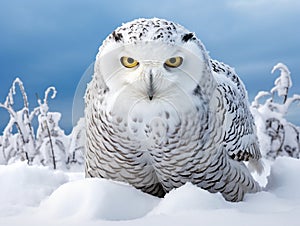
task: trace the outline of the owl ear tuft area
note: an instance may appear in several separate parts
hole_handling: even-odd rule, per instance
[[[182,36],[182,41],[184,42],[188,42],[190,40],[195,40],[195,37],[193,33],[187,33]]]
[[[123,35],[121,33],[117,33],[114,31],[113,30],[112,36],[116,42],[118,42],[122,40],[123,39]]]

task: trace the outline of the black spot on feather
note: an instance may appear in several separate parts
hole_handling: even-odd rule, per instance
[[[112,34],[112,35],[116,42],[118,42],[122,40],[123,36],[121,33],[116,33],[114,30]]]
[[[201,88],[198,84],[195,89],[193,91],[193,95],[200,97],[202,100],[203,93]]]
[[[187,42],[192,39],[193,41],[195,38],[193,33],[188,33],[184,35],[183,34],[182,40],[183,42]]]

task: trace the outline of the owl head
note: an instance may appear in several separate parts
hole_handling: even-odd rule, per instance
[[[143,100],[150,103],[167,99],[178,99],[184,95],[193,96],[197,91],[200,97],[209,99],[216,85],[211,70],[209,57],[202,43],[194,34],[178,24],[161,19],[154,18],[152,19],[140,19],[124,24],[111,33],[104,41],[98,52],[95,63],[94,78],[98,80],[101,86],[105,86],[110,94],[117,96],[124,95],[128,98]]]

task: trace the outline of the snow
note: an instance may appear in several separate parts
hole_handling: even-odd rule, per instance
[[[42,211],[47,211],[52,217],[71,216],[79,216],[83,219],[93,219],[116,220],[128,220],[143,217],[157,204],[159,200],[152,196],[143,193],[130,186],[116,182],[97,178],[88,179],[71,182],[63,185],[57,189],[41,207]]]
[[[28,207],[37,206],[47,197],[59,186],[64,183],[68,182],[68,178],[63,172],[57,171],[51,171],[45,167],[37,166],[29,166],[24,162],[19,162],[9,165],[0,165],[0,207],[0,215],[1,217],[18,214],[23,211],[24,208]]]
[[[189,183],[168,193],[164,198],[157,198],[144,193],[126,184],[98,178],[84,179],[83,172],[74,172],[54,170],[43,166],[30,166],[23,162],[18,162],[0,167],[0,219],[1,225],[24,225],[24,221],[28,225],[174,225],[214,225],[218,224],[225,225],[267,225],[299,225],[298,218],[300,211],[300,195],[299,191],[300,183],[300,160],[287,157],[279,157],[274,162],[268,161],[264,163],[270,168],[270,172],[266,171],[261,177],[268,181],[264,191],[254,194],[247,194],[244,201],[237,203],[226,202],[219,193],[210,193]]]

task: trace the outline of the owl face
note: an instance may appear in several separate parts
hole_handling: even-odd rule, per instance
[[[126,45],[113,50],[100,58],[98,62],[101,69],[101,75],[109,89],[114,93],[122,91],[123,92],[130,93],[137,98],[142,98],[153,101],[173,95],[177,93],[186,92],[190,94],[197,85],[203,73],[203,68],[204,60],[194,54],[183,47],[177,46],[173,46],[159,42],[152,41],[147,43],[139,43]]]
[[[185,106],[188,102],[191,106],[195,106],[192,99],[196,88],[204,92],[211,92],[210,85],[213,79],[211,72],[207,53],[199,40],[191,33],[182,27],[166,21],[157,21],[153,20],[144,20],[134,21],[115,30],[104,42],[97,56],[95,67],[95,76],[99,78],[105,85],[108,89],[109,102],[123,102],[130,103],[139,101],[143,103],[163,103],[161,102],[175,103],[179,106]]]

